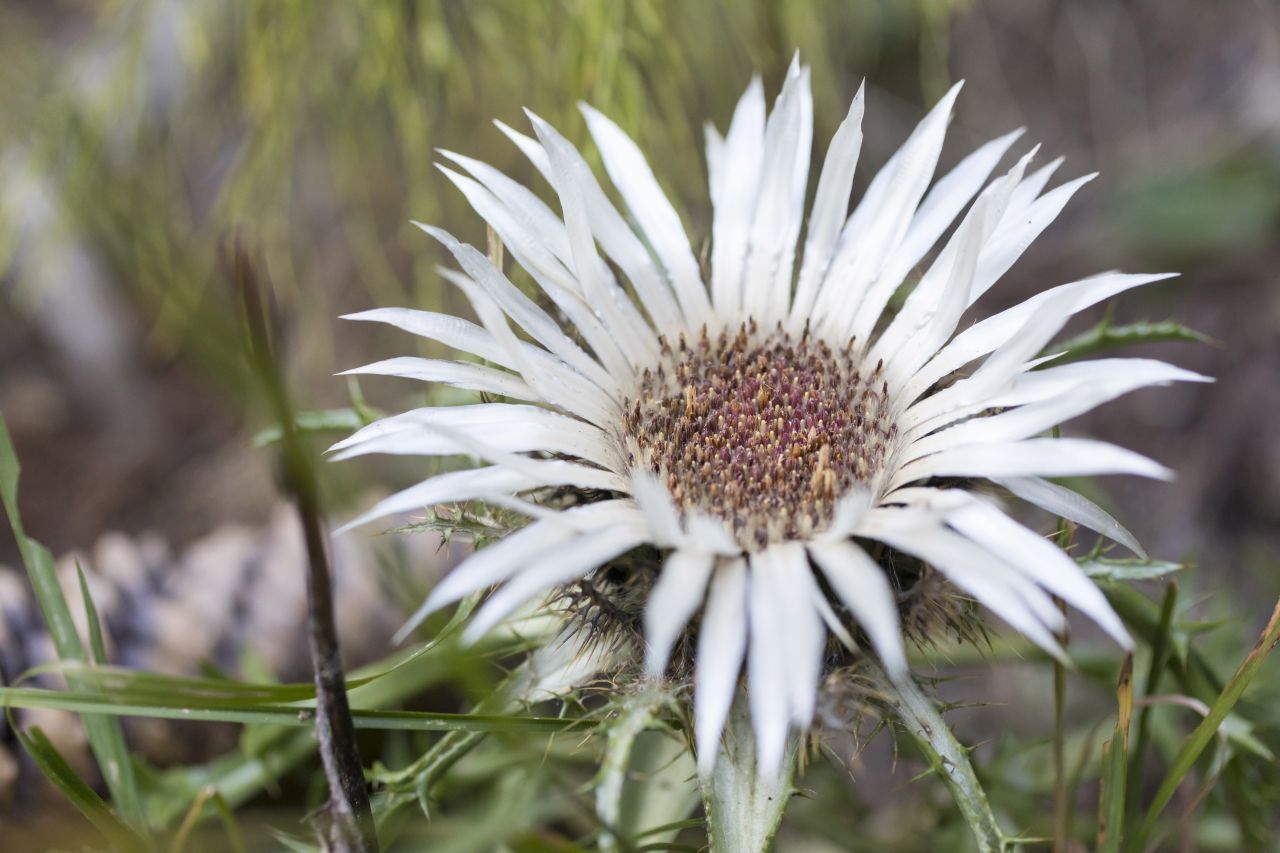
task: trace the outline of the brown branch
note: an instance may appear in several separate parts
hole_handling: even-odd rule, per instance
[[[316,734],[330,799],[314,823],[325,850],[337,853],[377,853],[378,841],[346,690],[333,609],[332,586],[315,473],[295,424],[283,377],[272,352],[269,316],[257,271],[247,252],[233,240],[224,245],[224,262],[232,277],[243,313],[250,367],[281,429],[281,470],[284,487],[295,503],[304,532],[308,561],[307,581],[309,642],[316,690]]]

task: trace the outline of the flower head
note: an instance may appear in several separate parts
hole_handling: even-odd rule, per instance
[[[779,769],[790,728],[810,725],[828,633],[851,645],[860,631],[892,676],[906,673],[906,657],[893,578],[867,550],[877,543],[924,562],[1052,655],[1060,656],[1064,617],[1053,596],[1081,610],[1125,647],[1132,641],[1100,592],[1069,557],[970,487],[980,481],[1140,550],[1133,538],[1099,507],[1044,477],[1116,473],[1168,478],[1164,466],[1097,440],[1044,438],[1049,429],[1135,388],[1203,377],[1148,359],[1112,359],[1058,364],[1039,355],[1072,315],[1120,292],[1167,276],[1111,273],[1060,285],[958,331],[964,312],[1004,274],[1088,177],[1043,191],[1059,162],[1026,174],[1034,150],[988,182],[1018,131],[984,145],[933,181],[957,86],[936,105],[874,178],[850,214],[848,204],[861,141],[862,90],[829,145],[800,245],[812,136],[809,72],[796,62],[767,118],[762,85],[755,79],[738,104],[726,136],[706,131],[713,223],[709,277],[705,281],[683,226],[638,147],[610,120],[585,105],[583,111],[611,182],[631,217],[625,219],[574,146],[531,113],[536,139],[499,125],[554,188],[559,214],[530,191],[484,163],[445,152],[465,174],[441,166],[556,309],[554,315],[526,296],[484,254],[435,228],[421,226],[450,250],[462,271],[441,271],[468,296],[481,323],[409,309],[375,309],[351,318],[387,322],[478,357],[486,364],[400,357],[355,370],[442,382],[516,401],[418,409],[373,423],[334,447],[343,458],[368,453],[480,456],[489,466],[435,476],[379,503],[352,525],[442,502],[482,499],[515,507],[533,517],[530,524],[470,557],[436,587],[416,618],[496,585],[467,628],[474,639],[529,601],[585,576],[641,545],[657,547],[665,560],[643,610],[648,669],[661,675],[678,638],[696,621],[695,730],[701,768],[709,770],[744,665],[761,772]],[[537,499],[551,489],[581,491],[585,499],[567,508]],[[915,269],[922,271],[899,311],[887,316],[890,299]]]

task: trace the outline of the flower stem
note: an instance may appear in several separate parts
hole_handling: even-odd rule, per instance
[[[989,805],[985,792],[976,776],[964,746],[959,743],[931,700],[927,698],[910,678],[893,680],[877,668],[873,675],[899,721],[925,754],[933,768],[947,784],[962,814],[973,832],[978,849],[984,853],[998,853],[1007,849],[1011,842],[1001,829]]]
[[[713,773],[700,780],[712,853],[761,853],[768,850],[777,832],[787,803],[794,792],[793,784],[799,739],[792,739],[781,772],[774,778],[761,776],[756,766],[754,737],[744,691],[738,691],[721,742],[721,749]]]

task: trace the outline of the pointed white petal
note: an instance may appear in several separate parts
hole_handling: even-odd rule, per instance
[[[792,308],[790,326],[793,333],[800,334],[809,318],[820,282],[834,254],[841,227],[846,220],[854,176],[862,142],[865,82],[859,86],[845,119],[834,134],[825,159],[808,225],[802,267]]]
[[[392,515],[419,510],[439,504],[471,500],[493,494],[512,494],[530,489],[555,485],[566,485],[581,488],[608,489],[618,485],[616,476],[602,470],[560,460],[540,460],[526,459],[527,467],[518,471],[496,466],[445,473],[428,479],[381,500],[369,510],[336,530],[335,536],[375,520]]]
[[[465,644],[475,642],[518,608],[536,595],[583,576],[608,561],[646,541],[646,531],[639,525],[613,525],[585,533],[561,543],[552,553],[529,560],[519,571],[490,597],[471,619],[461,638]]]
[[[511,369],[517,369],[515,364],[502,346],[483,328],[466,320],[451,315],[406,308],[378,308],[351,314],[343,315],[342,319],[387,323],[419,336],[440,342],[454,349],[471,354]]]
[[[554,548],[575,535],[573,529],[545,521],[536,521],[476,552],[456,567],[435,586],[425,601],[398,632],[397,637],[407,636],[431,614],[472,594],[502,581],[519,571],[531,559]]]
[[[889,674],[894,677],[906,676],[907,663],[899,619],[897,601],[883,570],[860,548],[845,540],[809,544],[809,551],[831,585],[832,589],[867,635]]]
[[[973,444],[1014,441],[1035,436],[1133,390],[1177,380],[1206,381],[1205,377],[1158,362],[1133,359],[1111,359],[1094,371],[1079,368],[1095,366],[1087,361],[1030,373],[1016,380],[1010,393],[990,399],[985,408],[1019,407],[986,417],[975,417],[912,442],[901,458],[904,462],[940,451]],[[1034,399],[1020,406],[1029,396],[1034,394]]]
[[[894,405],[900,409],[910,405],[939,380],[977,358],[992,352],[1015,336],[1034,312],[1047,302],[1068,293],[1072,296],[1062,308],[1066,313],[1073,314],[1129,289],[1169,278],[1172,274],[1138,275],[1110,273],[1058,286],[1038,294],[1018,305],[985,319],[960,333],[908,381],[902,393],[893,398]]]
[[[1031,244],[1056,218],[1076,191],[1097,175],[1086,175],[1052,190],[1031,204],[1018,220],[1012,220],[993,237],[991,246],[980,261],[969,302],[975,301],[987,290],[1009,269]]]
[[[633,141],[613,122],[587,105],[580,105],[609,175],[667,272],[690,327],[696,328],[710,317],[710,302],[686,233],[678,215],[659,185],[643,155]]]
[[[839,337],[854,337],[864,345],[890,296],[900,283],[880,279],[886,264],[900,245],[918,205],[933,176],[951,110],[961,84],[956,84],[929,113],[882,171],[888,174],[878,187],[875,180],[849,221],[841,238],[841,244],[825,278],[818,304],[818,314],[830,318],[823,327]]]
[[[551,169],[549,159],[546,152],[537,140],[518,131],[499,120],[494,120],[495,126],[514,143],[535,167],[546,181],[551,184]]]
[[[1020,570],[1034,581],[1092,619],[1126,649],[1133,649],[1132,639],[1100,590],[1060,548],[1009,518],[993,506],[983,501],[972,499],[969,506],[948,516],[949,525]]]
[[[892,479],[892,488],[929,477],[948,476],[992,478],[1029,475],[1042,476],[1074,476],[1104,474],[1130,474],[1166,480],[1173,479],[1173,472],[1148,458],[1116,446],[1093,440],[1065,438],[1059,439],[1045,438],[1011,442],[969,446],[942,452],[914,461],[902,467]]]
[[[712,292],[717,315],[729,317],[741,314],[743,278],[749,247],[749,235],[758,192],[764,151],[765,101],[760,77],[754,77],[737,105],[710,188],[714,212],[712,251]]]
[[[747,634],[746,565],[740,557],[721,564],[714,573],[703,618],[700,625],[695,665],[695,738],[699,771],[704,777],[712,771],[719,749],[719,741],[735,694],[746,645]]]
[[[506,314],[548,349],[611,394],[617,395],[617,382],[605,369],[572,341],[563,331],[557,322],[522,293],[481,253],[473,247],[462,244],[444,230],[416,223],[420,228],[443,244],[454,256],[470,278],[482,287]]]
[[[570,268],[574,271],[587,300],[618,339],[623,353],[633,365],[651,363],[658,356],[658,344],[652,330],[639,314],[629,296],[616,284],[610,271],[597,255],[592,223],[586,199],[589,186],[599,189],[585,161],[573,146],[549,125],[530,112],[530,117],[549,157],[552,169],[553,184],[560,199],[571,250]]]
[[[936,182],[922,201],[893,260],[903,272],[895,275],[899,280],[915,267],[978,192],[996,165],[1012,145],[1024,133],[1023,129],[1017,129],[983,145],[966,157],[947,174]]]
[[[396,357],[344,371],[337,375],[381,375],[444,383],[454,387],[526,400],[538,400],[542,399],[519,377],[487,366],[464,362],[412,357]]]
[[[795,247],[803,214],[804,182],[797,182],[797,174],[807,175],[812,135],[811,116],[812,97],[809,89],[808,72],[794,62],[766,126],[764,155],[751,232],[743,289],[744,311],[767,328],[786,319],[786,310],[789,303]]]
[[[1103,509],[1076,492],[1038,477],[995,478],[995,482],[1016,496],[1053,514],[1067,519],[1114,540],[1142,558],[1147,559],[1147,554],[1136,538],[1114,518]]]
[[[678,328],[682,321],[680,309],[670,288],[645,247],[608,198],[575,148],[570,145],[566,154],[582,167],[574,171],[595,237],[608,255],[617,263],[632,284],[656,328],[666,330]],[[554,185],[551,163],[546,151],[540,143],[498,122],[499,128],[521,148],[548,181]]]
[[[438,274],[462,290],[486,329],[503,348],[526,382],[543,400],[593,424],[607,428],[617,423],[621,410],[617,398],[553,354],[518,339],[508,324],[507,317],[495,302],[469,277],[451,270],[437,268]]]
[[[1054,657],[1065,663],[1070,663],[1055,636],[1066,628],[1060,612],[1045,593],[997,557],[969,540],[940,526],[935,518],[910,508],[869,514],[864,523],[863,533],[928,562],[940,571],[951,581]]]
[[[715,558],[711,553],[676,550],[668,557],[645,605],[644,618],[646,645],[646,669],[652,677],[660,677],[665,670],[674,644],[692,616],[702,604],[708,581],[715,563]]]
[[[596,316],[585,300],[578,282],[551,249],[535,238],[513,217],[508,209],[483,185],[442,165],[437,165],[437,169],[459,188],[472,206],[500,237],[506,250],[535,280],[539,286],[565,314],[610,375],[620,377],[629,375],[629,366],[618,347],[616,340]],[[594,382],[600,377],[592,376]]]
[[[776,775],[785,754],[789,722],[789,667],[796,664],[788,655],[787,633],[791,626],[784,624],[783,610],[775,596],[777,585],[774,581],[774,574],[779,571],[769,551],[751,553],[748,596],[750,620],[750,640],[747,651],[748,669],[748,696],[753,728],[756,734],[757,768],[762,777]]]
[[[1030,206],[1039,196],[1053,175],[1064,162],[1064,158],[1060,156],[1031,174],[1016,188],[1010,201],[1008,213],[1010,222],[1017,221],[1019,217],[1023,217]]]
[[[464,433],[466,438],[508,453],[540,451],[576,456],[610,470],[621,468],[619,450],[612,439],[590,424],[537,407],[503,403],[421,408],[375,422],[333,446],[335,461],[374,453],[397,455],[452,455],[474,453],[473,444],[459,440],[452,430]]]

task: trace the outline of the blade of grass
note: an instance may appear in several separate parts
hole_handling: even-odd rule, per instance
[[[1122,666],[1117,688],[1117,699],[1118,705],[1115,735],[1103,745],[1101,763],[1098,845],[1099,853],[1118,853],[1123,835],[1123,823],[1125,812],[1128,746],[1133,707],[1133,655],[1127,655]]]
[[[1145,698],[1155,695],[1158,689],[1161,676],[1169,658],[1170,635],[1178,597],[1178,585],[1171,581],[1167,586],[1162,600],[1159,626],[1152,643],[1151,658],[1142,694]],[[1150,706],[1145,706],[1140,710],[1134,725],[1134,748],[1131,753],[1134,772],[1128,782],[1127,800],[1129,809],[1136,818],[1141,806],[1140,791],[1145,755],[1150,737],[1148,719],[1151,712]]]
[[[84,662],[86,658],[85,649],[58,581],[51,553],[34,539],[26,535],[20,518],[17,496],[21,469],[4,418],[0,414],[0,495],[43,617],[59,659]],[[132,761],[119,720],[108,717],[85,715],[83,722],[91,748],[115,805],[124,821],[137,832],[146,833],[146,819],[143,812]],[[91,684],[82,679],[68,680],[74,690],[92,689]],[[86,611],[91,613],[90,624],[96,626],[97,616],[86,593]],[[102,648],[100,635],[96,642],[95,653]]]
[[[119,851],[137,851],[150,849],[149,843],[118,818],[96,792],[79,777],[56,749],[40,727],[32,726],[27,731],[17,730],[17,734],[24,747],[43,773],[58,789],[74,807],[78,809]]]
[[[128,716],[253,724],[313,727],[312,710],[298,707],[266,704],[232,707],[192,700],[166,704],[162,701],[140,704],[109,695],[38,688],[16,688],[0,687],[0,704],[15,708],[46,708],[101,715]],[[475,732],[527,732],[552,733],[573,729],[590,729],[598,725],[593,721],[548,717],[466,714],[388,710],[355,710],[353,716],[356,728],[434,732],[464,731]]]
[[[246,853],[246,848],[233,814],[215,787],[205,786],[192,804],[169,845],[169,853],[184,853],[188,837],[198,821],[206,804],[212,804],[223,822],[226,831],[228,848],[234,853]]]
[[[1214,737],[1221,725],[1280,640],[1280,601],[1277,601],[1269,622],[1253,648],[1241,663],[1211,706],[1209,713],[1195,729],[1178,752],[1146,813],[1141,826],[1129,849],[1142,850],[1152,833],[1160,816],[1184,778],[1190,772],[1196,761]]]

